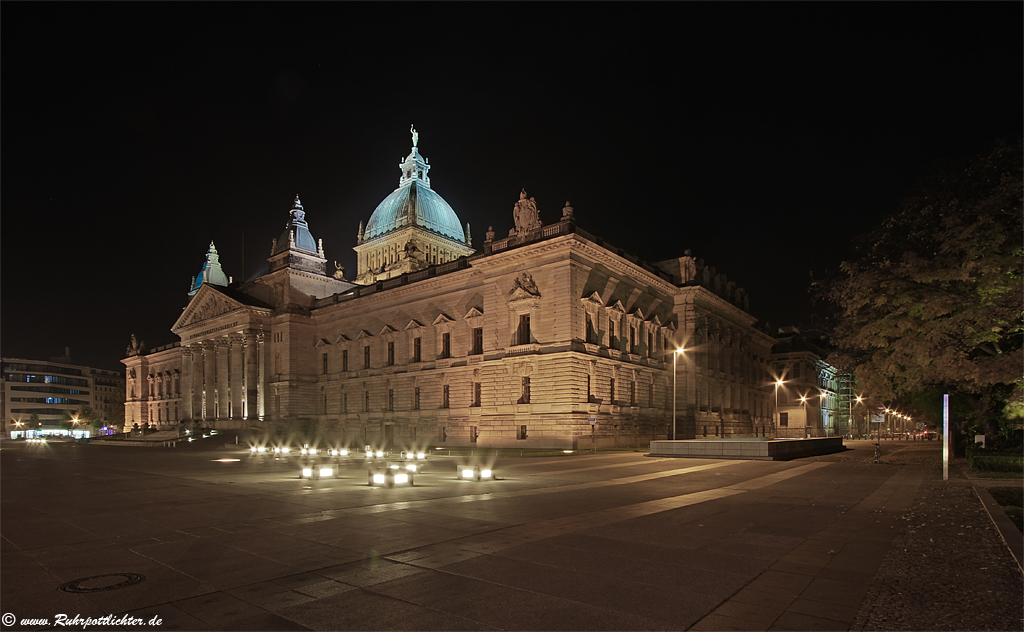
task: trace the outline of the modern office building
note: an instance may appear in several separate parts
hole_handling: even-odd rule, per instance
[[[473,248],[469,229],[430,184],[428,161],[419,153],[415,134],[411,152],[400,164],[399,186],[358,227],[355,249],[359,260],[353,283],[336,264],[330,273],[323,239],[315,239],[303,205],[296,196],[282,234],[272,242],[268,273],[248,283],[230,283],[212,242],[183,312],[170,327],[179,341],[149,352],[136,343],[123,362],[126,366],[126,426],[148,423],[159,428],[187,422],[218,428],[245,428],[327,435],[352,444],[583,448],[641,443],[656,438],[774,436],[769,356],[774,339],[754,325],[745,291],[690,254],[652,265],[583,230],[567,201],[557,222],[542,224],[536,201],[523,190],[513,205],[510,231],[503,237],[490,227],[479,251]]]
[[[67,355],[47,361],[14,358],[2,358],[2,418],[5,422],[8,435],[14,437],[41,435],[65,435],[70,432],[61,425],[66,412],[72,415],[83,405],[90,407],[101,421],[107,422],[106,406],[125,388],[124,379],[119,372],[73,364]],[[88,424],[73,425],[74,434],[81,437],[96,434],[97,429]]]

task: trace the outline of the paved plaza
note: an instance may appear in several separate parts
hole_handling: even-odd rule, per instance
[[[895,541],[907,530],[905,517],[933,469],[916,464],[871,463],[871,446],[857,441],[848,453],[785,462],[656,458],[633,452],[506,458],[429,455],[413,486],[368,486],[366,461],[360,456],[338,462],[339,478],[299,479],[299,456],[252,455],[245,447],[201,442],[172,449],[2,442],[0,610],[18,621],[1,629],[61,629],[58,615],[81,619],[128,615],[119,625],[90,625],[85,629],[238,630],[725,630],[845,630],[864,624],[866,607],[880,598],[871,588]],[[498,481],[455,480],[456,466],[471,461],[495,468]],[[1020,573],[1006,545],[992,553],[1002,573]]]

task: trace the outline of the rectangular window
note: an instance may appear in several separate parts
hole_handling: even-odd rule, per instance
[[[611,377],[610,382],[610,403],[613,404],[615,403],[615,379]]]
[[[472,350],[471,354],[478,355],[483,353],[483,330],[482,326],[477,328],[473,328]]]
[[[394,366],[395,362],[395,343],[392,341],[388,342],[387,351],[387,366]]]
[[[784,412],[779,414],[779,421],[780,427],[788,427],[788,412]]]
[[[323,395],[323,411],[326,415],[327,411],[327,395],[325,392]]]
[[[447,332],[442,334],[442,341],[441,358],[446,359],[451,357],[451,334]]]
[[[591,376],[588,374],[586,377],[586,401],[589,402],[591,401],[592,397]]]
[[[531,403],[531,388],[530,377],[522,377],[522,394],[519,403],[523,404],[527,404]]]
[[[620,343],[625,342],[626,338],[626,323],[624,317],[619,320],[619,334],[618,336]]]
[[[450,408],[450,385],[443,385],[442,396],[442,408]]]
[[[347,413],[348,413],[348,402],[347,393],[343,393],[342,396],[342,412]]]
[[[654,334],[649,332],[647,336],[647,356],[652,358],[654,351]]]
[[[616,347],[615,327],[615,323],[613,319],[609,318],[608,322],[608,326],[609,340],[608,346],[612,348]]]
[[[519,440],[523,440],[527,439],[527,426],[525,425],[521,425],[519,429],[519,433],[517,439]]]
[[[388,411],[394,411],[394,390],[389,388],[388,393]]]
[[[365,391],[364,394],[364,410],[365,412],[369,412],[370,408],[370,395],[369,391]]]
[[[363,369],[370,369],[370,349],[369,345],[364,347],[364,356]]]
[[[481,406],[481,400],[482,386],[480,382],[473,383],[473,406],[477,407]]]
[[[636,349],[636,330],[634,326],[629,326],[629,349],[630,353],[635,353]]]
[[[517,344],[522,345],[529,344],[531,340],[530,318],[530,314],[520,315],[519,324],[517,331]]]
[[[652,408],[654,407],[654,384],[652,383],[653,384],[649,384],[649,407]]]
[[[413,410],[420,410],[420,396],[421,392],[420,387],[414,387]]]
[[[446,427],[441,426],[443,427],[440,427],[440,440],[441,442],[445,442],[447,438],[447,436]]]
[[[593,319],[590,313],[585,313],[585,339],[587,343],[595,344],[596,340],[596,334],[593,323]]]
[[[341,367],[342,372],[348,372],[348,349],[342,351],[342,369]]]
[[[477,430],[477,426],[470,426],[470,441],[474,443],[478,442],[477,441],[478,434]]]
[[[630,383],[630,406],[636,406],[636,381]]]
[[[323,352],[322,357],[322,373],[327,375],[328,371],[328,354]]]

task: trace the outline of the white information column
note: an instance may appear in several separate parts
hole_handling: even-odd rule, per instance
[[[948,480],[948,470],[950,446],[949,425],[949,395],[944,393],[943,398],[943,450],[942,455],[943,481]]]

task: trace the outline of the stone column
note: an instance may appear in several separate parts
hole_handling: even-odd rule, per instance
[[[264,419],[269,411],[267,401],[269,394],[267,369],[268,371],[268,352],[265,333],[261,331],[257,334],[258,374],[257,380],[258,390],[258,396],[257,413],[260,419]]]
[[[216,418],[216,381],[217,375],[216,354],[215,342],[209,341],[203,344],[204,352],[204,420],[212,420]]]
[[[230,400],[229,385],[229,342],[227,338],[218,338],[215,342],[217,374],[216,391],[217,392],[216,403],[217,419],[223,420],[230,418],[230,411],[229,404]]]
[[[258,415],[258,350],[257,335],[254,330],[247,330],[244,334],[244,348],[245,364],[244,385],[245,415],[247,419],[256,419]]]
[[[205,415],[205,410],[204,406],[205,398],[204,394],[205,378],[205,350],[202,343],[196,343],[191,346],[193,352],[192,357],[192,371],[193,375],[192,386],[192,412],[191,419],[196,420],[202,420]]]
[[[230,337],[230,366],[229,370],[230,378],[230,418],[235,419],[243,419],[243,407],[242,402],[243,396],[245,366],[243,361],[242,339],[240,335],[235,334]]]
[[[193,418],[192,405],[192,350],[190,346],[181,346],[182,359],[181,380],[181,391],[180,396],[182,400],[184,420]]]

